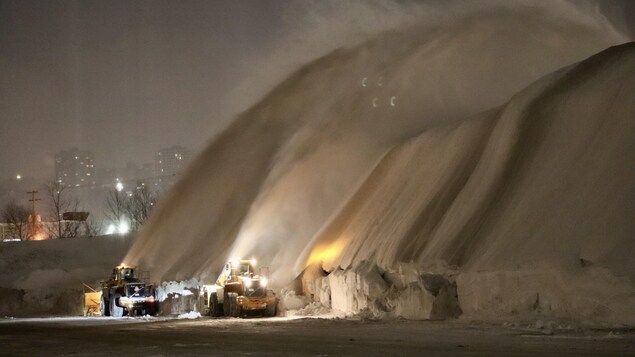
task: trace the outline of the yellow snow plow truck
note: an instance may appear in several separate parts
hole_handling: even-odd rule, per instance
[[[264,269],[258,274],[255,269],[256,260],[237,260],[226,263],[215,284],[202,286],[200,290],[201,294],[201,311],[215,317],[225,316],[238,317],[258,315],[263,316],[275,316],[277,311],[277,299],[273,291],[267,288],[268,280]]]
[[[137,315],[155,315],[158,311],[158,306],[154,294],[154,290],[152,286],[146,284],[137,278],[136,271],[134,267],[123,264],[114,268],[110,279],[101,282],[100,313],[101,316],[109,316],[120,317],[126,315],[134,316]]]

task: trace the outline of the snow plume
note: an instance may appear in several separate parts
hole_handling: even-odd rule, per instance
[[[244,67],[244,78],[232,87],[229,106],[236,113],[254,104],[254,99],[260,99],[276,85],[288,77],[291,72],[299,69],[311,61],[339,48],[349,48],[374,38],[381,32],[407,30],[427,32],[420,37],[432,37],[452,26],[459,26],[470,17],[493,16],[503,13],[520,12],[519,16],[540,16],[540,11],[552,18],[561,19],[564,25],[582,26],[624,41],[624,35],[619,33],[600,11],[596,1],[540,0],[520,0],[512,1],[490,0],[468,2],[457,0],[431,1],[407,0],[352,0],[343,2],[336,0],[306,0],[287,3],[279,28],[273,28],[279,38],[271,45],[271,51],[263,57],[244,60],[249,64]],[[547,35],[542,39],[546,42],[556,39]],[[522,22],[513,25],[522,25]]]
[[[428,233],[436,228],[426,224],[426,213],[443,215],[445,211],[436,209],[435,202],[443,203],[458,190],[476,164],[495,123],[491,121],[468,123],[451,135],[439,134],[477,114],[506,103],[511,96],[542,76],[626,40],[592,6],[574,6],[567,2],[542,2],[526,1],[513,4],[490,2],[460,6],[454,2],[425,7],[414,2],[372,2],[366,5],[331,2],[310,12],[318,29],[329,28],[332,32],[314,34],[325,41],[308,42],[316,38],[297,32],[318,59],[298,69],[256,104],[242,114],[203,151],[157,209],[124,260],[150,269],[152,278],[160,280],[213,279],[228,258],[237,256],[258,259],[260,264],[272,267],[272,282],[282,285],[292,281],[312,257],[333,267],[355,263],[358,252],[387,266],[401,259],[420,260],[428,254],[424,249]],[[381,161],[392,147],[422,132],[431,140],[399,149],[426,153],[429,176],[424,167],[417,167],[416,183],[407,181],[408,166],[401,166],[401,179],[393,181],[388,191],[395,195],[377,196],[378,185],[400,161]],[[340,14],[363,5],[370,23],[361,22],[359,34],[339,33],[347,28],[330,24],[349,17]],[[399,186],[421,188],[423,203],[399,197]],[[357,214],[370,210],[370,219],[354,230],[347,230]],[[470,223],[471,213],[456,207],[452,214]],[[378,249],[386,245],[409,250],[409,255]],[[273,54],[271,63],[265,61],[258,68],[265,70],[281,64]],[[447,259],[447,264],[466,261],[432,253],[432,259]],[[456,246],[439,238],[434,246],[447,248]],[[369,206],[364,191],[380,198]],[[286,52],[293,58],[303,46],[293,47]],[[396,15],[375,26],[385,12]],[[385,219],[376,212],[384,212],[390,206],[392,215]],[[472,195],[486,194],[477,190]],[[490,254],[483,245],[483,254]],[[280,75],[284,70],[271,71]]]

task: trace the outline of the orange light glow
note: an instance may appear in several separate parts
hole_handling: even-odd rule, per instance
[[[38,232],[33,236],[32,240],[41,241],[39,240],[44,240],[48,239],[47,235],[43,232]]]
[[[320,244],[316,245],[312,251],[308,259],[306,264],[307,266],[316,263],[320,263],[329,262],[339,257],[343,250],[345,246],[346,240],[340,238],[333,242],[324,244]]]

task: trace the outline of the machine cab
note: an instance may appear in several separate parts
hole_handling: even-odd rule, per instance
[[[226,283],[234,281],[238,281],[242,277],[246,277],[251,278],[255,275],[257,275],[255,268],[255,260],[236,260],[226,263],[222,272],[217,280],[217,285],[223,286]]]
[[[136,275],[135,270],[133,267],[127,266],[122,265],[117,267],[113,270],[113,280],[118,281],[128,281],[136,279]]]

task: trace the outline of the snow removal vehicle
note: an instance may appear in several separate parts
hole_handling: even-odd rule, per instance
[[[277,314],[277,299],[273,291],[267,288],[268,279],[265,268],[258,274],[255,269],[256,260],[241,260],[237,259],[226,263],[214,285],[203,285],[200,290],[201,296],[201,311],[215,317],[226,316],[236,317],[260,315],[269,317]]]
[[[154,292],[153,286],[147,285],[136,277],[136,268],[122,264],[114,268],[110,279],[101,282],[100,313],[101,316],[110,316],[119,317],[126,315],[134,316],[139,314],[144,315],[155,315],[158,311],[158,307]]]

